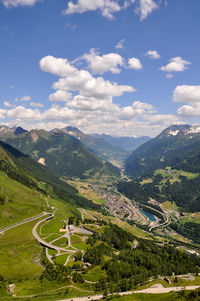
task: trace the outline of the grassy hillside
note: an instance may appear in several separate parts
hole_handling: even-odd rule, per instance
[[[30,217],[36,216],[47,210],[46,197],[42,194],[30,188],[25,186],[18,182],[9,178],[8,176],[1,172],[0,173],[0,197],[2,201],[0,205],[0,229],[26,219]]]

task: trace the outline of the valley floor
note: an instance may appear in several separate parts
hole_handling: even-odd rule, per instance
[[[174,241],[178,242],[178,247],[182,249],[184,252],[189,250],[199,252],[199,247],[194,245],[191,241],[172,230],[166,229],[172,219],[179,219],[174,209],[167,209],[163,205],[163,217],[164,221],[161,224],[158,217],[155,222],[149,221],[140,211],[138,206],[117,192],[116,188],[87,184],[87,188],[82,188],[85,192],[93,194],[96,202],[100,202],[110,214],[106,216],[98,212],[79,208],[80,220],[75,227],[74,220],[70,220],[72,212],[66,205],[54,200],[46,200],[46,206],[47,212],[44,212],[39,215],[6,227],[0,231],[0,274],[10,281],[14,282],[14,287],[10,295],[0,288],[0,300],[47,300],[46,297],[50,300],[73,300],[74,301],[99,300],[103,295],[95,295],[93,286],[105,273],[97,267],[90,269],[88,273],[83,275],[84,285],[79,283],[70,282],[63,285],[50,283],[42,284],[37,280],[43,269],[41,262],[41,255],[44,247],[48,261],[54,265],[60,264],[67,267],[72,267],[75,263],[85,265],[90,268],[90,264],[82,261],[75,261],[75,255],[79,252],[84,255],[88,246],[86,242],[94,232],[102,233],[105,227],[104,223],[113,223],[118,225],[122,228],[138,237],[149,239],[161,245],[167,244],[172,241],[173,235],[176,235]],[[147,283],[143,288],[138,286],[137,290],[119,293],[120,297],[132,294],[166,294],[172,291],[177,292],[184,290],[192,290],[200,287],[200,277],[196,276],[185,278],[180,276],[177,285],[174,285],[173,279],[171,278],[172,283],[168,286],[161,276],[157,281]],[[139,222],[143,226],[147,226],[146,230],[142,229],[138,226]],[[150,209],[152,204],[159,205],[152,200],[149,204]],[[134,248],[137,248],[137,242],[134,242]],[[85,183],[77,185],[85,187]],[[131,225],[128,221],[135,221]]]

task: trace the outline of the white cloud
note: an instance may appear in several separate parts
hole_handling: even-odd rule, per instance
[[[101,77],[96,78],[92,77],[90,73],[84,70],[82,70],[77,72],[74,76],[64,78],[60,78],[59,81],[53,84],[53,88],[56,89],[64,90],[69,91],[79,91],[80,95],[87,97],[92,97],[99,98],[99,99],[111,97],[120,96],[125,92],[133,92],[136,90],[132,87],[127,85],[119,85],[116,83],[112,83],[109,81],[105,80]]]
[[[54,56],[46,56],[40,60],[40,67],[42,71],[57,75],[63,77],[71,75],[69,74],[74,74],[74,73],[76,70],[76,68],[69,63],[67,59],[52,57]]]
[[[70,124],[79,128],[83,131],[90,133],[103,133],[123,135],[134,135],[138,136],[143,135],[155,135],[168,126],[175,123],[181,123],[179,117],[169,114],[159,114],[151,104],[140,101],[133,101],[130,105],[124,106],[114,103],[113,98],[118,96],[122,96],[125,92],[133,92],[136,90],[132,87],[127,85],[121,85],[106,80],[102,77],[96,77],[86,70],[77,68],[65,59],[61,59],[48,56],[42,59],[40,63],[41,69],[58,76],[58,81],[53,84],[55,91],[48,97],[53,101],[64,100],[60,105],[54,104],[49,108],[46,109],[40,108],[39,103],[28,102],[26,106],[33,106],[27,108],[22,105],[12,108],[7,107],[7,110],[0,110],[0,118],[6,118],[7,124],[11,124],[20,125],[27,129],[34,128],[42,128],[51,129],[57,127],[63,127]]]
[[[158,5],[155,1],[151,0],[139,0],[139,5],[135,10],[136,13],[140,15],[140,19],[143,20],[156,9],[159,7],[159,3]]]
[[[68,15],[76,13],[83,13],[87,11],[93,11],[100,10],[102,15],[103,16],[109,19],[114,19],[114,18],[113,14],[121,10],[123,8],[119,6],[118,1],[106,0],[77,0],[77,1],[74,5],[74,2],[69,0],[67,9],[63,12],[64,14]]]
[[[108,99],[97,99],[93,97],[85,97],[80,95],[76,95],[72,101],[68,103],[68,106],[73,108],[81,110],[82,112],[86,111],[91,112],[100,112],[104,114],[104,113],[109,112],[113,114],[120,111],[119,106],[113,103],[111,97]]]
[[[155,50],[150,50],[146,52],[145,55],[150,57],[152,59],[159,59],[161,57],[159,53]]]
[[[91,49],[89,53],[88,54],[84,54],[81,58],[86,60],[88,63],[89,68],[92,72],[94,74],[102,74],[108,71],[112,72],[113,73],[120,73],[121,70],[120,70],[119,66],[123,66],[124,62],[122,57],[118,54],[114,53],[105,54],[101,56],[97,54],[99,53],[94,49]]]
[[[199,102],[200,104],[200,86],[193,86],[187,85],[183,85],[181,86],[177,86],[174,91],[173,94],[173,101],[177,102],[186,103],[192,103]]]
[[[10,102],[6,101],[4,101],[4,106],[9,107],[13,107],[13,106]]]
[[[118,85],[116,82],[112,83],[103,79],[102,77],[96,77],[98,78],[93,77],[91,73],[86,70],[80,70],[71,65],[66,59],[55,58],[51,56],[43,57],[40,62],[40,66],[43,71],[49,72],[60,76],[59,80],[52,85],[55,90],[60,90],[68,92],[77,91],[81,95],[85,97],[93,97],[101,99],[110,97],[121,96],[125,92],[133,92],[136,90],[132,87],[127,85]]]
[[[61,102],[65,102],[71,99],[72,95],[72,94],[66,91],[62,90],[57,90],[57,91],[49,95],[49,99],[50,101]]]
[[[178,108],[177,113],[179,116],[186,118],[193,117],[200,117],[200,103],[195,103],[197,104],[188,105],[180,106],[182,107]]]
[[[0,119],[5,119],[5,115],[7,111],[3,109],[0,108]]]
[[[137,70],[143,69],[141,68],[143,67],[139,59],[135,58],[130,58],[128,61],[128,68],[134,69]]]
[[[37,107],[35,108],[39,107],[37,108],[43,108],[44,106],[42,103],[30,102],[29,106],[30,105],[32,107]]]
[[[175,58],[171,58],[169,63],[165,66],[160,67],[161,72],[162,71],[169,72],[171,73],[172,72],[182,72],[186,70],[187,69],[187,65],[188,65],[192,64],[188,61],[184,60],[180,57],[173,57]]]
[[[19,99],[22,101],[30,101],[31,100],[31,96],[27,95],[25,95]]]
[[[37,109],[32,109],[26,108],[23,106],[18,106],[13,109],[7,111],[7,117],[16,119],[14,118],[29,120],[40,120],[41,116],[41,114],[39,110]]]
[[[115,48],[118,49],[123,49],[124,47],[124,45],[125,39],[121,39],[116,45]]]
[[[73,0],[75,1],[70,1],[69,0],[67,9],[62,12],[67,15],[77,13],[81,14],[88,11],[94,11],[99,10],[103,16],[111,20],[115,18],[114,14],[122,10],[129,8],[131,5],[136,4],[136,7],[134,11],[139,15],[140,15],[140,19],[143,20],[149,15],[156,9],[159,8],[159,0],[157,4],[154,0],[127,0],[121,1],[121,7],[119,4],[120,1],[116,0]]]
[[[178,108],[177,113],[179,116],[184,117],[200,117],[200,86],[193,86],[187,85],[183,85],[181,86],[177,86],[174,91],[173,94],[173,101],[177,102],[178,103],[186,103],[186,105],[184,105]]]
[[[61,128],[67,125],[75,126],[88,133],[106,133],[116,135],[133,135],[137,136],[146,135],[154,136],[169,125],[181,123],[180,119],[177,116],[169,114],[158,114],[155,108],[150,104],[139,101],[134,101],[130,106],[124,107],[120,107],[120,105],[112,103],[111,99],[108,101],[102,100],[102,102],[95,99],[90,99],[79,96],[75,96],[73,100],[63,107],[63,106],[54,105],[43,112],[37,109],[28,109],[22,106],[7,110],[0,110],[0,119],[5,118],[5,114],[9,120],[4,124],[11,125],[19,125],[27,129],[36,128],[43,128],[50,130],[56,127]],[[71,110],[70,106],[73,107]]]
[[[154,107],[150,104],[141,102],[139,101],[134,101],[131,106],[128,106],[121,109],[120,118],[122,120],[128,120],[133,118],[137,118],[141,116],[142,117],[144,118],[146,114],[150,114],[150,115],[156,112]]]
[[[42,0],[2,0],[3,5],[8,8],[12,7],[23,6],[32,6],[36,4],[36,2],[40,2]]]
[[[178,116],[185,117],[183,118],[194,117],[200,117],[200,86],[181,85],[176,87],[173,93],[173,101],[179,103],[186,103],[186,105],[184,105],[178,108],[177,112]]]
[[[48,120],[46,121],[53,120],[64,120],[62,121],[74,119],[75,117],[76,112],[75,111],[68,108],[69,107],[52,106],[51,108],[47,110],[42,114],[40,119],[43,120]]]

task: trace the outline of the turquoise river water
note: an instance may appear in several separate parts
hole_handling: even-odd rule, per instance
[[[155,217],[150,213],[142,209],[140,209],[140,212],[146,216],[150,221],[156,221]]]

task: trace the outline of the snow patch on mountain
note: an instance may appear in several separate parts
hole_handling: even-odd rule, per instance
[[[170,135],[175,136],[179,133],[179,130],[175,130],[177,131],[169,131],[168,133],[169,137]]]

